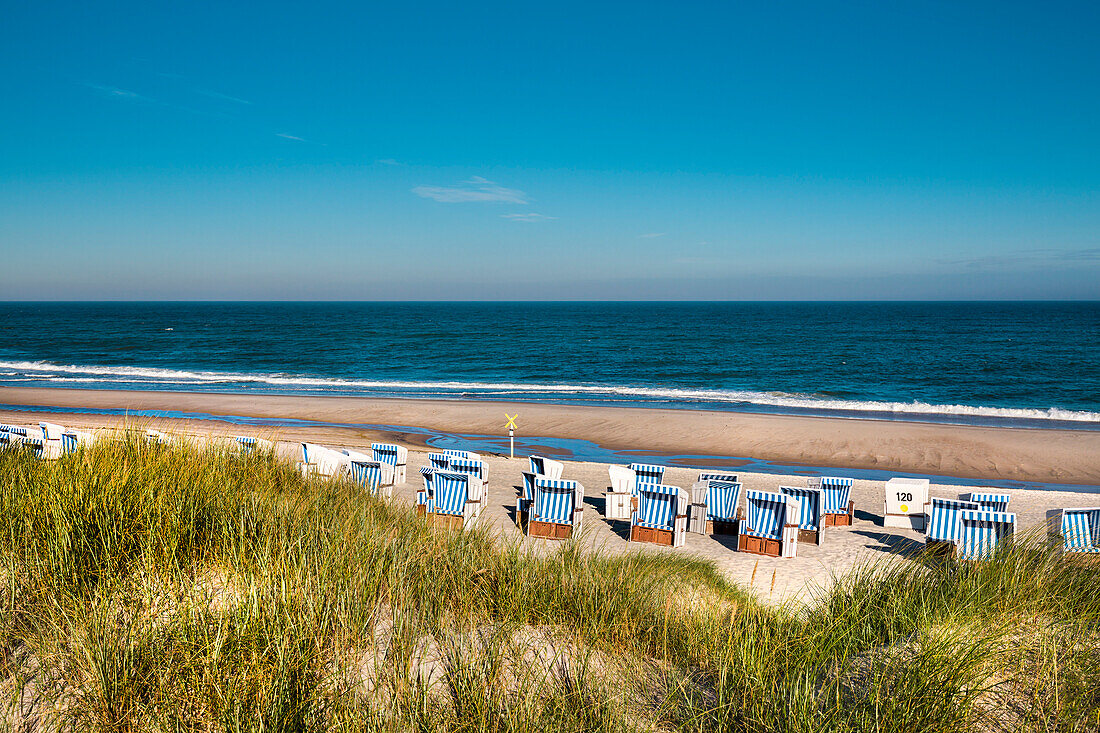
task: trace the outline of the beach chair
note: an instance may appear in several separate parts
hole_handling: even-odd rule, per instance
[[[960,537],[955,556],[962,560],[980,560],[989,558],[1001,544],[1012,540],[1015,530],[1017,516],[1013,513],[964,509],[959,512]]]
[[[260,451],[272,451],[275,447],[274,443],[270,441],[252,436],[236,436],[235,441],[238,452],[243,455]]]
[[[563,473],[564,468],[564,464],[558,461],[543,457],[533,455],[529,457],[530,472],[542,477],[550,479],[560,479]]]
[[[823,526],[827,527],[838,526],[851,526],[854,521],[854,502],[851,498],[853,479],[848,477],[811,477],[807,479],[807,487],[822,489],[824,502],[823,519]]]
[[[950,555],[954,553],[962,537],[961,512],[966,511],[980,511],[981,507],[977,503],[961,500],[944,499],[932,497],[929,502],[926,513],[930,517],[927,526],[926,547],[928,551]]]
[[[795,557],[797,550],[798,522],[801,512],[800,501],[796,498],[785,494],[750,490],[746,492],[747,517],[741,524],[737,550],[772,557]]]
[[[712,471],[701,471],[697,479],[697,482],[712,480],[736,483],[738,482],[738,475],[732,472]]]
[[[741,483],[734,481],[712,479],[696,481],[691,488],[691,502],[688,527],[690,532],[702,534],[722,534],[738,536],[739,532],[739,523],[743,518],[743,513],[740,507]],[[734,474],[724,474],[730,476]]]
[[[1087,559],[1091,562],[1100,562],[1100,508],[1071,508],[1061,510],[1061,533],[1063,554],[1071,557]]]
[[[967,500],[969,501],[978,504],[980,508],[987,511],[1002,512],[1007,512],[1011,497],[1007,494],[979,493],[969,493]]]
[[[629,520],[636,505],[635,495],[637,483],[637,476],[634,470],[625,466],[610,465],[608,469],[610,480],[609,490],[605,492],[605,510],[604,514],[606,519]]]
[[[393,484],[404,484],[407,480],[406,474],[407,464],[407,449],[396,444],[372,443],[371,447],[373,460],[380,461],[393,466]]]
[[[488,489],[488,475],[487,464],[483,461],[456,457],[452,457],[450,461],[448,470],[455,472],[468,473],[476,476],[480,479],[484,488]]]
[[[532,497],[520,501],[524,510],[520,518],[528,536],[555,539],[567,539],[582,526],[584,487],[576,481],[538,477],[535,481]]]
[[[449,470],[451,459],[452,457],[443,453],[428,453],[428,459],[432,467],[441,470]]]
[[[82,447],[86,447],[92,445],[96,439],[94,434],[72,429],[64,431],[61,437],[61,449],[63,455],[77,452]]]
[[[393,477],[393,466],[373,459],[363,461],[352,459],[349,466],[350,475],[355,482],[363,486],[372,494],[381,498],[388,499],[392,497]]]
[[[416,510],[419,515],[426,514],[427,509],[431,502],[431,498],[434,491],[434,487],[432,479],[437,468],[426,466],[419,469],[421,475],[424,483],[424,488],[416,493]]]
[[[679,487],[650,483],[638,483],[638,504],[631,517],[630,542],[648,542],[665,546],[682,547],[686,540],[688,513],[688,497],[685,491]]]
[[[452,458],[462,459],[474,461],[482,461],[482,455],[473,452],[453,449],[442,450],[442,454],[443,454]]]
[[[40,422],[39,425],[43,442],[43,447],[39,456],[45,459],[55,460],[61,457],[63,453],[62,444],[62,437],[65,432],[65,427],[56,424],[45,422]]]
[[[557,461],[539,456],[529,456],[530,471],[521,472],[523,483],[522,489],[524,497],[532,495],[534,488],[534,482],[536,478],[561,479],[565,465]]]
[[[824,506],[825,502],[823,489],[808,487],[792,487],[780,486],[780,492],[798,500],[800,504],[797,539],[800,542],[819,545],[823,545],[824,535]]]
[[[303,476],[318,476],[326,478],[338,478],[346,476],[350,473],[350,458],[341,452],[311,443],[302,443],[303,459],[299,466]]]
[[[637,484],[647,483],[648,484],[661,484],[665,470],[664,466],[637,463],[633,463],[628,467],[635,472]]]
[[[430,476],[431,487],[425,502],[425,515],[433,525],[456,529],[465,529],[476,526],[485,502],[481,481],[476,475],[437,470],[432,470]]]

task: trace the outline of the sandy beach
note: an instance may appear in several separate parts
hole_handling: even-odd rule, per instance
[[[608,448],[674,455],[740,456],[785,464],[908,472],[973,479],[1027,481],[1063,484],[1100,485],[1100,431],[1039,430],[945,425],[911,422],[751,414],[727,412],[468,401],[445,401],[201,393],[10,388],[0,388],[0,403],[71,408],[171,411],[345,424],[389,426],[393,429],[280,427],[280,434],[291,440],[365,440],[383,438],[413,445],[425,445],[423,435],[401,430],[401,426],[425,428],[440,432],[506,436],[504,413],[517,414],[520,435],[586,440]],[[123,419],[61,413],[53,419],[74,424],[119,424]],[[0,420],[34,422],[45,417],[27,413],[5,413]],[[241,432],[229,424],[204,420],[203,430]]]
[[[618,447],[696,453],[728,453],[838,467],[869,467],[928,473],[949,472],[988,480],[990,487],[1005,478],[1100,484],[1100,433],[1018,430],[696,412],[549,406],[233,395],[5,389],[0,392],[2,402],[70,407],[189,411],[213,414],[396,425],[422,425],[442,431],[500,433],[501,413],[519,411],[524,428],[544,435],[608,440]],[[922,533],[881,527],[883,482],[857,479],[852,490],[857,509],[853,527],[830,529],[823,546],[800,545],[795,559],[773,559],[732,551],[730,538],[689,534],[686,547],[677,550],[627,542],[628,523],[603,519],[603,494],[608,484],[607,463],[569,461],[563,475],[586,486],[585,542],[604,551],[682,552],[713,561],[732,580],[750,588],[768,602],[811,599],[817,591],[861,562],[922,548]],[[401,432],[332,427],[243,428],[217,420],[140,420],[135,422],[197,436],[259,435],[278,441],[280,454],[298,461],[300,440],[363,450],[380,437],[410,445],[408,482],[394,488],[394,501],[411,504],[421,481],[416,469],[428,463],[425,452]],[[508,537],[521,537],[515,522],[515,497],[527,459],[485,454],[490,474],[489,504],[483,517],[491,530]],[[1020,532],[1040,531],[1049,510],[1069,506],[1092,506],[1100,502],[1096,493],[1008,489]],[[780,485],[804,485],[805,476],[739,472],[746,489],[776,490]],[[119,427],[127,418],[58,412],[48,419],[77,428]],[[688,488],[697,478],[698,469],[669,467],[664,482]],[[46,417],[40,413],[3,411],[0,421],[29,424]],[[932,495],[954,497],[971,491],[971,486],[934,485]],[[553,548],[552,540],[523,540],[539,548]]]

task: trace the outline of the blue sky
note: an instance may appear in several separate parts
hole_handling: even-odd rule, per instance
[[[286,3],[37,3],[7,4],[0,30],[0,255],[0,299],[901,299],[1100,298],[1100,7],[1095,3],[666,3],[442,4]]]

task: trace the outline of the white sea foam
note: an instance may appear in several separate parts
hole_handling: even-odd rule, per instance
[[[439,381],[361,380],[310,377],[282,374],[243,374],[122,366],[62,365],[38,361],[0,362],[0,369],[13,370],[0,374],[21,377],[9,381],[22,381],[27,378],[48,382],[197,386],[219,384],[245,384],[268,385],[290,390],[391,392],[446,395],[476,394],[480,396],[524,397],[551,396],[560,400],[574,397],[591,399],[748,404],[802,409],[893,414],[900,416],[943,415],[1080,422],[1100,422],[1100,412],[1076,411],[1053,407],[1046,409],[1010,408],[952,404],[931,404],[917,401],[907,402],[867,401],[836,399],[804,394],[742,390],[655,388],[621,385],[536,384]]]

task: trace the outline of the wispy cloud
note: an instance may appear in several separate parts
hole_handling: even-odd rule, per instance
[[[124,99],[147,101],[154,101],[142,95],[132,91],[112,86],[87,83],[84,86],[97,91],[110,97]]]
[[[187,106],[164,101],[129,90],[107,85],[92,83],[83,83],[84,86],[110,98],[155,107],[177,110],[199,115],[218,117],[229,117],[225,113],[218,111],[201,110]]]
[[[327,144],[304,138],[292,134],[279,132],[280,133],[274,133],[276,137],[309,145],[327,146]]]
[[[498,202],[520,204],[528,203],[527,194],[522,191],[501,186],[494,182],[478,176],[474,177],[455,186],[417,186],[412,189],[413,193],[422,197],[445,203],[480,202]]]
[[[405,164],[392,158],[382,158],[384,159],[379,159],[375,162],[382,165],[393,166],[401,166]]]
[[[531,223],[557,219],[559,217],[544,215],[539,213],[532,212],[528,213],[518,213],[502,214],[500,217],[514,221],[527,222]]]
[[[639,235],[639,238],[648,239],[657,238],[666,236],[667,233],[663,232],[655,232],[653,233],[646,233]]]
[[[970,270],[983,270],[1010,267],[1016,265],[1033,266],[1070,265],[1071,263],[1100,262],[1100,247],[1078,249],[1039,248],[1013,251],[1000,254],[968,258],[946,258],[938,260],[940,264],[959,265]]]

